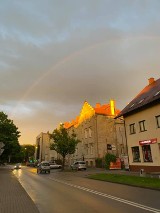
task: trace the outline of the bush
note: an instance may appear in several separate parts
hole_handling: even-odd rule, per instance
[[[102,168],[103,167],[102,164],[102,158],[96,158],[95,161],[97,169],[98,168]]]
[[[105,155],[105,165],[106,169],[109,169],[111,161],[112,162],[116,162],[116,156],[112,154],[108,153]]]

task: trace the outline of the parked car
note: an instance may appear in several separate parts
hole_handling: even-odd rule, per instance
[[[71,166],[72,170],[75,170],[73,169],[78,170],[86,170],[87,169],[85,161],[78,161],[74,162]]]
[[[58,164],[54,163],[56,162],[51,162],[49,163],[50,165],[50,169],[58,169],[62,168],[62,165]]]
[[[45,173],[50,173],[50,165],[48,161],[42,161],[39,165],[38,163],[37,170],[38,175],[39,174],[44,172]]]
[[[21,164],[19,163],[17,163],[14,167],[13,169],[21,169]]]

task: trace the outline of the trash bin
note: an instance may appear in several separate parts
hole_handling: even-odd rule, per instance
[[[140,169],[140,177],[145,177],[146,175],[144,169]]]

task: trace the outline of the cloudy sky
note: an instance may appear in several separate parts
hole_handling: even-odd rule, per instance
[[[153,77],[156,79],[160,78],[160,0],[50,0],[1,0],[0,7],[0,110],[8,114],[9,118],[13,120],[21,132],[20,143],[34,144],[37,135],[41,132],[53,131],[60,122],[70,121],[78,115],[85,100],[87,100],[93,107],[98,101],[102,104],[108,103],[111,98],[116,100],[117,107],[122,110],[131,99],[144,87],[148,84],[148,78]]]

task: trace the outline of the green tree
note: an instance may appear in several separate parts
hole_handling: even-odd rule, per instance
[[[109,169],[111,161],[112,162],[116,162],[116,156],[112,154],[108,153],[105,155],[105,163],[106,169]]]
[[[80,142],[77,138],[76,140],[76,134],[73,132],[70,136],[67,131],[63,126],[63,124],[61,124],[59,129],[55,129],[51,135],[50,137],[52,138],[54,142],[50,145],[50,149],[53,150],[54,150],[61,155],[63,159],[62,162],[62,169],[64,169],[65,163],[65,159],[68,154],[74,154],[76,147],[76,145]]]
[[[20,138],[20,133],[15,125],[12,120],[8,119],[8,117],[5,113],[1,112],[0,113],[0,142],[2,142],[6,145],[2,148],[4,148],[4,151],[0,157],[2,161],[7,161],[11,162],[12,161],[12,157],[16,156],[17,153],[20,152],[20,146],[18,140],[19,136]]]
[[[27,162],[27,161],[31,160],[32,162],[34,160],[35,146],[33,145],[28,144],[24,145],[21,145],[21,151],[23,154],[23,161]]]

